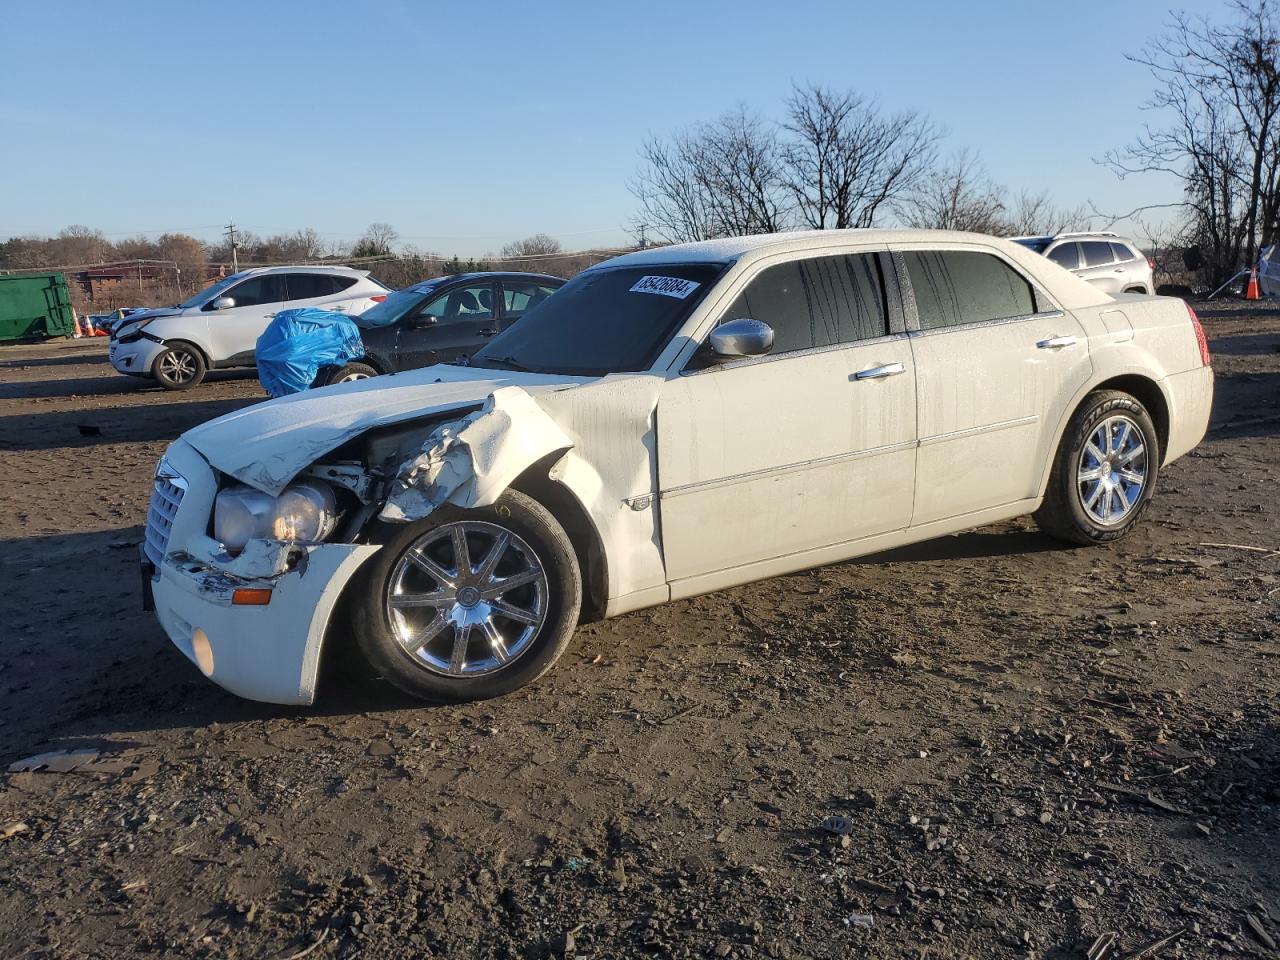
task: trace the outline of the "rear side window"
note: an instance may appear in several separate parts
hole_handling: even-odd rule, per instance
[[[289,300],[302,300],[330,296],[334,291],[333,279],[330,275],[307,273],[286,274],[287,291]]]
[[[508,320],[516,319],[549,297],[558,288],[551,286],[530,282],[503,281],[504,315]]]
[[[1119,243],[1111,243],[1110,245],[1115,256],[1118,261],[1125,262],[1138,259],[1139,255],[1127,246]]]
[[[1073,270],[1079,268],[1079,252],[1078,245],[1074,243],[1067,243],[1054,248],[1048,255],[1049,259],[1068,269]]]
[[[1102,241],[1083,241],[1081,245],[1084,257],[1085,267],[1101,266],[1113,263],[1115,259],[1112,249],[1112,244]]]
[[[349,288],[357,283],[358,278],[353,276],[339,275],[329,275],[329,280],[331,284],[333,293],[339,293]]]
[[[1034,295],[1030,284],[1007,264],[993,255],[970,251],[912,251],[903,254],[915,297],[921,328],[926,330],[1030,315],[1036,312]]]
[[[228,290],[225,295],[233,298],[237,307],[253,306],[281,302],[286,299],[283,274],[268,274],[252,278]]]
[[[722,322],[747,317],[769,324],[776,334],[772,353],[777,354],[886,336],[888,329],[884,293],[878,262],[873,254],[815,258],[785,263],[768,268],[752,280],[722,317]]]

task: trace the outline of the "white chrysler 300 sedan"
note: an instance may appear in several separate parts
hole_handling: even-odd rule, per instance
[[[1011,241],[962,233],[870,230],[767,235],[673,246],[621,256],[584,272],[461,365],[444,365],[307,392],[247,408],[186,432],[159,463],[143,548],[144,588],[170,638],[209,678],[243,697],[286,703],[312,703],[322,652],[353,637],[378,673],[412,694],[441,701],[499,696],[539,677],[558,659],[579,623],[1031,513],[1051,535],[1074,545],[1107,542],[1128,534],[1153,496],[1160,468],[1194,448],[1207,429],[1213,376],[1203,330],[1183,301],[1149,296],[1112,297]]]

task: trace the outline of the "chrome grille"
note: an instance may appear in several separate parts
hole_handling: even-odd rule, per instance
[[[144,552],[153,565],[158,569],[164,559],[175,518],[185,492],[186,482],[163,464],[156,474],[145,530]]]

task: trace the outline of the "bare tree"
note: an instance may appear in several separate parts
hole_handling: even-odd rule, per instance
[[[559,241],[545,233],[539,233],[505,245],[501,251],[501,257],[507,259],[543,257],[556,255],[563,252],[563,247]]]
[[[785,182],[802,221],[813,229],[867,227],[874,225],[878,215],[919,186],[934,160],[940,131],[930,120],[913,110],[885,116],[876,104],[852,92],[838,93],[817,85],[794,88],[787,104],[787,118],[782,128],[790,135],[782,149]]]
[[[1226,25],[1175,13],[1166,33],[1129,59],[1148,68],[1158,86],[1148,106],[1171,118],[1164,127],[1149,127],[1131,144],[1102,158],[1122,178],[1132,173],[1156,171],[1172,174],[1181,182],[1189,218],[1187,236],[1203,250],[1213,280],[1225,279],[1242,263],[1254,262],[1258,246],[1280,239],[1280,23],[1275,0],[1237,0],[1230,5],[1235,21]]]
[[[1053,204],[1047,191],[1034,193],[1024,190],[1017,195],[1006,211],[1002,230],[1010,235],[1018,236],[1035,235],[1054,235],[1071,230],[1083,230],[1088,228],[1091,217],[1086,207],[1060,208]]]
[[[652,137],[641,146],[641,169],[629,187],[642,207],[635,220],[666,242],[680,242],[724,236],[778,231],[785,227],[787,212],[779,146],[775,132],[754,114],[742,107],[714,121],[676,134],[668,141]]]
[[[357,242],[351,253],[352,257],[365,257],[386,256],[391,254],[395,244],[399,239],[399,234],[391,225],[383,222],[376,222],[369,225],[365,232]]]
[[[990,179],[977,155],[966,149],[956,152],[947,163],[931,172],[911,195],[898,205],[900,217],[910,227],[969,231],[993,234],[1005,233],[1005,205],[1001,198],[1002,190]]]

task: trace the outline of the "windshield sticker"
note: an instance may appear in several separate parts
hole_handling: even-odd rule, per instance
[[[630,288],[630,292],[656,294],[684,300],[701,285],[696,282],[675,277],[653,276],[644,276]]]

